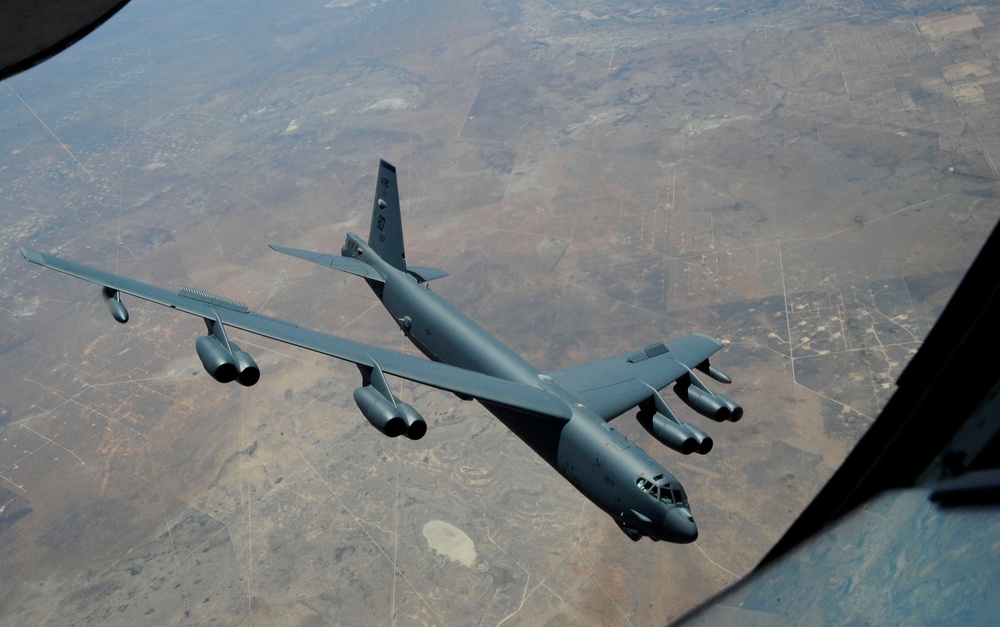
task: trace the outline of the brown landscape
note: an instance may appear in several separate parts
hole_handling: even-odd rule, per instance
[[[907,2],[876,9],[821,4],[490,3],[307,3],[173,7],[136,0],[74,48],[0,86],[0,575],[0,624],[207,624],[650,625],[675,620],[752,569],[822,486],[876,416],[998,218],[1000,7]],[[243,301],[253,309],[329,333],[416,354],[362,280],[271,252],[270,243],[337,254],[347,231],[366,237],[379,157],[398,166],[409,261],[450,272],[431,287],[542,370],[565,367],[699,331],[727,344],[714,360],[735,382],[724,390],[746,409],[737,425],[702,421],[666,391],[664,398],[716,440],[711,455],[683,457],[656,443],[627,413],[613,423],[684,482],[701,535],[692,546],[628,541],[615,524],[476,403],[396,379],[400,396],[426,416],[430,430],[420,442],[383,437],[364,420],[350,395],[360,379],[353,365],[243,333],[231,334],[261,364],[262,380],[252,388],[218,384],[205,373],[193,349],[204,322],[127,296],[129,324],[114,323],[95,287],[26,263],[17,248],[24,245],[172,289],[189,286]]]

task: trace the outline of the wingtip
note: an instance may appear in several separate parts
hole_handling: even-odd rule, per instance
[[[32,262],[37,264],[44,265],[44,259],[41,253],[32,249],[21,246],[20,251],[23,257],[30,262]]]

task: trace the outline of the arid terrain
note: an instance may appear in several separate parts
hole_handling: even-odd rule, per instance
[[[678,617],[752,569],[819,489],[876,416],[999,216],[996,161],[1000,156],[1000,7],[912,1],[885,5],[822,3],[693,3],[417,2],[133,3],[69,51],[0,85],[0,624],[216,624],[653,625]],[[478,405],[429,388],[393,381],[430,424],[419,442],[383,437],[364,420],[350,395],[361,379],[352,365],[236,331],[231,336],[260,362],[263,379],[252,388],[218,384],[205,373],[193,349],[203,321],[126,297],[132,320],[120,326],[107,313],[98,288],[25,262],[17,250],[22,244],[173,289],[189,286],[246,302],[254,310],[355,339],[415,354],[362,280],[274,253],[267,243],[338,253],[348,230],[366,237],[379,157],[398,166],[409,261],[451,272],[431,287],[543,370],[573,365],[693,332],[708,333],[727,343],[714,361],[735,380],[724,391],[745,406],[745,419],[733,425],[703,421],[666,390],[663,398],[716,439],[710,455],[683,457],[656,443],[628,413],[614,423],[683,481],[702,535],[692,546],[628,541],[615,524]]]

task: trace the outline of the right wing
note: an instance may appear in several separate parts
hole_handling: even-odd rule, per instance
[[[570,409],[543,389],[384,349],[302,327],[290,322],[250,311],[246,305],[186,287],[175,293],[162,288],[22,247],[20,252],[30,262],[103,286],[108,290],[124,293],[231,327],[300,347],[370,368],[379,367],[383,372],[429,386],[520,410],[551,419],[569,420]]]
[[[685,337],[653,345],[641,350],[628,352],[612,357],[546,373],[559,385],[581,397],[588,408],[608,422],[635,406],[650,398],[652,391],[659,390],[687,374],[705,361],[723,346],[716,339],[700,334],[694,334]]]

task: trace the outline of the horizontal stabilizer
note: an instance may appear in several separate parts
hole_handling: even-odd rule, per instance
[[[320,253],[273,245],[269,245],[274,251],[298,258],[368,279],[384,282],[385,278],[371,266],[351,257],[336,256],[326,253]]]
[[[427,267],[407,265],[406,269],[408,273],[414,276],[419,283],[426,283],[436,279],[448,276],[448,273],[442,269]]]

